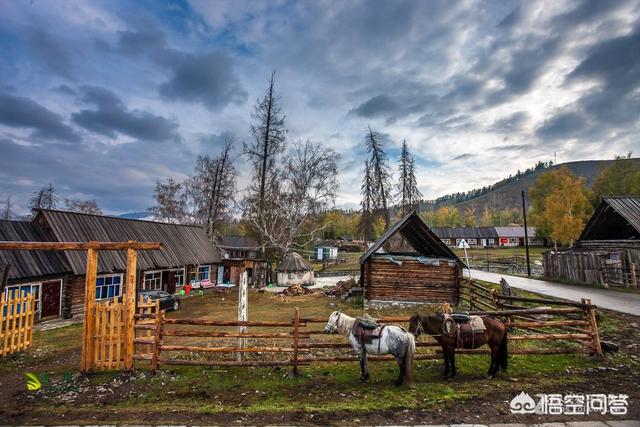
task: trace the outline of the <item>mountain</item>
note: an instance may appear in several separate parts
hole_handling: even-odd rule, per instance
[[[154,215],[147,211],[138,211],[136,212],[128,212],[117,216],[117,217],[122,218],[130,219],[147,220],[154,220]]]
[[[454,206],[462,211],[471,208],[475,210],[477,216],[481,215],[486,206],[493,211],[497,210],[517,208],[522,209],[521,191],[525,190],[525,199],[528,207],[530,204],[530,200],[528,192],[529,187],[534,183],[541,173],[563,167],[569,168],[575,175],[584,177],[588,188],[592,186],[601,168],[609,165],[615,160],[589,160],[585,161],[568,162],[533,171],[520,177],[514,178],[503,184],[499,182],[495,184],[496,188],[486,193],[470,199],[462,201],[457,201],[453,198],[436,202],[431,200],[421,204],[421,210],[426,210],[438,208],[444,206]]]

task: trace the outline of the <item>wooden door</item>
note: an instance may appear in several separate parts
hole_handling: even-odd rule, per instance
[[[40,299],[41,311],[40,317],[43,318],[51,316],[56,316],[60,315],[61,284],[59,280],[42,283]]]
[[[176,291],[176,276],[174,271],[170,271],[169,273],[168,271],[167,291],[170,294],[174,294]]]

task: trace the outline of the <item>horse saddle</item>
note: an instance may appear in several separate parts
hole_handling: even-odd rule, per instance
[[[373,339],[379,339],[385,326],[384,324],[379,324],[373,319],[368,316],[364,318],[357,318],[353,325],[352,332],[358,341],[363,344],[372,344]]]
[[[453,313],[451,316],[457,324],[461,324],[463,323],[470,322],[471,320],[471,316],[461,313]]]

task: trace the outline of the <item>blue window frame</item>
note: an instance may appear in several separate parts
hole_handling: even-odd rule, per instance
[[[122,275],[106,275],[97,277],[96,282],[96,300],[108,299],[120,296],[121,284],[122,279]]]
[[[209,279],[209,276],[210,266],[206,265],[207,266],[199,266],[198,269],[198,280],[200,281]]]
[[[33,293],[34,297],[35,305],[35,311],[37,314],[40,310],[40,284],[39,283],[35,284],[27,284],[8,286],[5,289],[5,297],[7,300],[10,299],[17,298],[21,296],[26,296],[25,294]],[[21,305],[17,306],[16,314],[21,313]],[[3,311],[3,315],[7,315],[7,307],[5,307]]]

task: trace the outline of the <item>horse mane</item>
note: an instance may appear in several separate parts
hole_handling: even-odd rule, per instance
[[[353,327],[353,323],[355,322],[355,318],[349,316],[344,313],[340,312],[337,325],[338,332],[342,335],[348,335]]]

